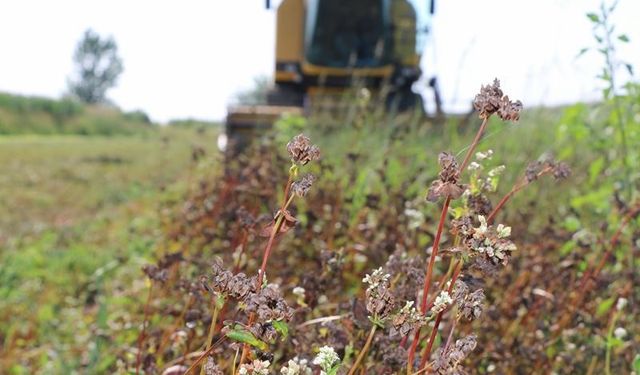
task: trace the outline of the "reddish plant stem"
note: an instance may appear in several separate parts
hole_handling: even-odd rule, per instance
[[[139,335],[137,344],[136,367],[136,374],[139,374],[141,362],[142,347],[143,345],[146,333],[146,328],[148,320],[149,312],[149,308],[151,300],[154,282],[152,280],[148,293],[147,300],[145,304],[144,311],[144,316],[142,329]]]
[[[405,347],[408,340],[409,335],[407,335],[409,334],[405,335],[402,339],[400,343],[400,347],[403,348]]]
[[[532,181],[528,181],[524,176],[519,183],[518,183],[503,197],[492,211],[487,218],[487,223],[491,224],[496,215],[503,207],[512,197],[514,195],[528,185]],[[546,167],[536,174],[535,180],[539,178],[545,174],[552,171],[552,167]]]
[[[268,241],[264,251],[263,259],[256,283],[256,288],[257,290],[261,289],[268,259],[270,255],[277,233],[279,233],[281,226],[284,220],[284,213],[293,199],[294,195],[288,198],[289,191],[292,184],[293,178],[292,174],[290,173],[288,181],[284,191],[283,205],[273,227]],[[244,344],[239,364],[241,365],[247,357],[249,349],[248,344]],[[251,326],[254,322],[256,317],[255,313],[251,313],[248,322],[248,326]]]
[[[451,200],[451,196],[447,196],[442,209],[440,218],[430,258],[428,265],[423,288],[423,293],[420,308],[423,315],[426,314],[427,301],[432,277],[434,264],[438,253],[441,237],[446,219],[446,216],[448,212],[448,208]]]
[[[473,141],[468,150],[462,163],[460,167],[460,172],[464,171],[464,170],[470,161],[471,157],[477,146],[483,134],[485,129],[488,122],[488,117],[483,119],[483,121]]]
[[[442,210],[438,227],[426,273],[423,289],[423,293],[420,308],[421,314],[426,315],[426,311],[428,294],[430,288],[433,269],[438,251],[441,237],[451,197],[447,196]],[[418,328],[414,335],[414,339],[408,354],[408,364],[407,362],[408,372],[412,370],[413,363],[417,346],[419,341],[420,331]]]
[[[426,366],[427,362],[429,359],[433,345],[435,341],[435,337],[438,331],[439,326],[440,322],[445,311],[440,312],[437,316],[432,329],[430,337],[428,344],[423,352],[419,368],[422,369]],[[451,281],[448,288],[448,292],[451,293],[456,281],[460,274],[463,262],[460,260],[456,265]]]
[[[420,340],[420,329],[416,329],[414,333],[414,335],[412,343],[409,352],[408,356],[407,369],[407,373],[408,375],[412,373],[413,367],[413,363],[415,358],[415,354],[417,347],[418,344]]]
[[[446,216],[451,198],[450,196],[447,196],[442,210],[434,243],[425,278],[425,283],[423,289],[423,294],[421,304],[421,312],[426,315],[427,302],[435,260],[437,254]],[[471,157],[484,133],[488,122],[489,117],[485,117],[470,146],[460,167],[459,172],[462,173],[470,161]],[[411,373],[416,350],[420,336],[420,330],[416,330],[413,342],[408,354],[407,373]],[[430,347],[427,351],[430,352]]]
[[[199,365],[214,349],[226,339],[226,336],[223,336],[207,350],[185,371],[183,375],[187,375]]]

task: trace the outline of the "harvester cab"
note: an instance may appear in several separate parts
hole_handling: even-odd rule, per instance
[[[226,127],[229,147],[240,148],[262,129],[271,126],[280,115],[286,113],[301,113],[302,109],[312,109],[317,97],[339,94],[357,84],[374,92],[384,92],[387,105],[401,111],[417,108],[423,109],[422,96],[412,90],[412,86],[422,75],[420,62],[430,24],[430,17],[434,12],[434,0],[282,0],[277,9],[274,87],[267,93],[267,102],[263,105],[231,108],[227,116]]]

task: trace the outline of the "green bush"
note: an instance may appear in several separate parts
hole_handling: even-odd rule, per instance
[[[124,112],[115,107],[93,106],[87,106],[70,98],[54,99],[39,97],[31,97],[0,93],[0,134],[64,134],[99,135],[132,134],[146,132],[152,124],[148,115],[142,111]]]

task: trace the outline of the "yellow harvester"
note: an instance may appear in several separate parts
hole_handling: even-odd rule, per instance
[[[274,86],[267,96],[267,103],[263,106],[250,106],[231,108],[227,118],[227,133],[231,139],[243,139],[245,134],[257,127],[268,126],[283,112],[300,112],[320,93],[340,92],[356,83],[375,92],[384,86],[387,104],[401,110],[422,106],[422,97],[412,91],[412,86],[421,76],[420,62],[425,39],[428,33],[429,19],[434,9],[434,0],[284,0],[278,5],[277,16]]]

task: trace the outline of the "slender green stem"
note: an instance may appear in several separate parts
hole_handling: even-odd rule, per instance
[[[607,337],[606,345],[605,364],[605,375],[611,375],[610,366],[611,368],[611,351],[613,346],[612,343],[612,338],[614,329],[618,316],[618,311],[616,310],[613,314],[608,332]]]
[[[225,300],[224,297],[219,298],[221,299],[220,304],[218,303],[219,297],[215,294],[212,298],[212,311],[213,309],[212,319],[209,330],[206,343],[206,347],[205,352],[209,351],[211,349],[213,336],[215,332],[216,324],[220,308],[224,304]],[[202,366],[200,374],[205,375],[204,366]]]

